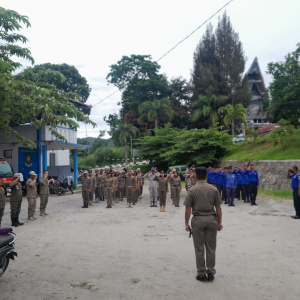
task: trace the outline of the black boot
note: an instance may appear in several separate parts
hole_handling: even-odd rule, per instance
[[[10,226],[18,227],[18,223],[16,223],[16,218],[11,218],[12,225]]]
[[[22,224],[19,220],[19,215],[16,219],[16,223],[20,226],[25,224],[23,222]]]

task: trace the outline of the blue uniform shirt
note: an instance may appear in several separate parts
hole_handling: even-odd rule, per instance
[[[226,188],[236,188],[237,185],[236,180],[236,176],[233,174],[231,174],[227,173],[226,176]]]
[[[236,175],[236,180],[238,185],[241,185],[242,183],[242,181],[241,170],[234,170],[232,173]]]
[[[258,173],[255,169],[253,172],[250,170],[248,172],[249,182],[257,182],[257,185],[259,185],[259,182]]]
[[[242,180],[242,184],[244,185],[248,185],[249,183],[249,181],[248,170],[244,171],[241,172]]]
[[[217,172],[216,177],[216,183],[219,185],[223,185],[223,183],[222,172]]]
[[[293,189],[297,189],[299,188],[300,180],[300,173],[298,172],[296,173],[295,173],[289,176],[291,180],[291,188]]]

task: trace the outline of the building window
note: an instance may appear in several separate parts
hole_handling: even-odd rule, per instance
[[[55,166],[55,153],[50,153],[49,156],[49,166]]]
[[[7,158],[12,158],[12,149],[8,150],[4,150],[4,157]]]

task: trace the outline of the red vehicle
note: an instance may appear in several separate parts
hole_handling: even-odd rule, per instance
[[[5,196],[10,196],[10,190],[11,192],[9,185],[13,180],[14,171],[11,165],[6,158],[4,158],[0,157],[0,179],[1,179],[4,186],[5,186],[7,195]]]

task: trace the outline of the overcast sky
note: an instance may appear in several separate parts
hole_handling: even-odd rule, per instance
[[[78,131],[78,137],[92,136],[97,137],[100,130],[110,129],[102,119],[109,114],[118,112],[120,107],[116,104],[120,101],[121,94],[117,93],[100,104],[94,105],[117,89],[113,85],[107,85],[106,77],[109,71],[109,66],[116,63],[124,55],[138,54],[145,55],[151,55],[155,61],[229,1],[227,0],[189,0],[185,1],[173,0],[112,0],[108,1],[96,0],[75,1],[67,0],[25,0],[2,0],[0,5],[5,8],[15,10],[22,15],[28,16],[32,27],[21,31],[29,40],[28,45],[37,64],[46,63],[60,64],[65,63],[76,66],[82,76],[86,77],[92,91],[87,103],[94,106],[90,118],[99,125],[94,130],[89,126],[82,125]],[[250,1],[242,0],[235,0],[225,7],[234,29],[239,34],[247,59],[246,72],[256,55],[268,87],[272,79],[266,72],[268,62],[282,61],[287,53],[296,50],[296,44],[300,42],[300,0],[254,0]],[[189,80],[193,62],[193,52],[205,30],[205,25],[158,63],[161,65],[161,72],[166,74],[169,79],[173,77],[182,76]],[[215,16],[211,21],[215,29],[219,16]]]

